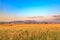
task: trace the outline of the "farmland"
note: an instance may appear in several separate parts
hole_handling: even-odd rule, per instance
[[[60,40],[60,24],[0,24],[0,40]]]

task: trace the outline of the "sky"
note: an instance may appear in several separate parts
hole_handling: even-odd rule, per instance
[[[11,18],[9,17],[13,18],[11,17],[21,17],[19,16],[26,17],[30,16],[28,17],[33,16],[44,16],[53,15],[60,14],[60,0],[0,0],[0,19],[5,18],[4,17],[6,18],[7,17]],[[2,18],[1,18],[1,17],[2,17]]]

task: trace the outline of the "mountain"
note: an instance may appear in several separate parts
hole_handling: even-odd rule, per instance
[[[55,23],[59,23],[60,25],[60,15],[55,15],[51,16],[45,16],[47,17],[41,16],[37,16],[31,17],[27,17],[27,19],[25,20],[14,21],[6,22],[0,21],[0,24],[47,24],[51,23],[49,24]]]

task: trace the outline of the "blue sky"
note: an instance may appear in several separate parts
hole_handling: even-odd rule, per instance
[[[0,6],[0,12],[2,9],[3,14],[2,12],[2,15],[6,14],[7,15],[12,15],[16,16],[14,15],[21,16],[44,16],[51,15],[60,14],[60,0],[0,0],[1,1]]]

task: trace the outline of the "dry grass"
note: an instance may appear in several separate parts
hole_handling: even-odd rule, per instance
[[[0,24],[0,40],[60,40],[60,24]]]

